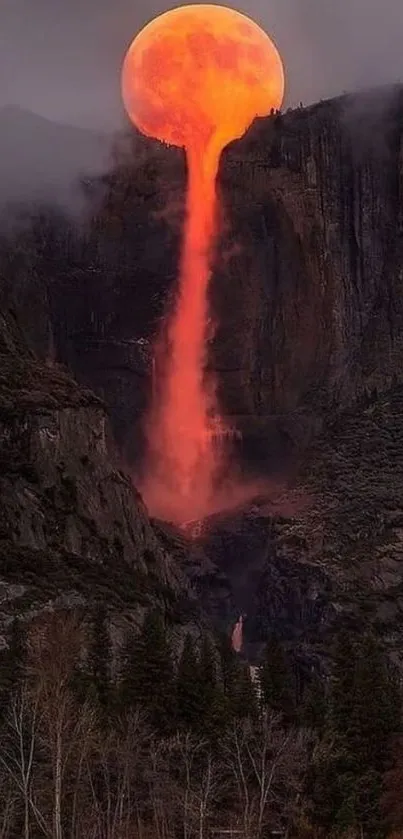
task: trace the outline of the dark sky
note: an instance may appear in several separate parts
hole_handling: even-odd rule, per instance
[[[112,129],[120,123],[119,70],[125,49],[137,30],[157,13],[178,4],[155,0],[1,0],[0,27],[0,105],[17,104],[58,120]],[[242,4],[234,0],[232,5],[255,18],[274,38],[284,59],[287,75],[288,103],[310,102],[363,86],[403,80],[403,0],[243,0]]]

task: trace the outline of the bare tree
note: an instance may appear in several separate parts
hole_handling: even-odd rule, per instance
[[[171,742],[159,741],[153,738],[150,742],[148,752],[147,781],[147,794],[149,803],[152,828],[155,839],[173,839],[177,814],[178,791],[175,781],[172,777],[170,759],[172,751]]]
[[[50,824],[47,829],[53,839],[63,839],[63,806],[67,791],[63,787],[78,744],[80,744],[79,750],[83,755],[83,747],[93,727],[92,716],[88,705],[81,708],[72,690],[72,680],[80,654],[82,643],[81,625],[74,615],[63,613],[47,616],[34,624],[29,634],[27,648],[27,674],[32,701],[40,710],[36,734],[37,740],[44,756],[48,756],[52,779],[51,790],[52,795]]]
[[[181,816],[181,829],[184,839],[192,839],[196,837],[204,839],[207,821],[213,814],[219,789],[222,793],[223,783],[223,778],[217,755],[213,755],[211,745],[207,739],[196,738],[188,732],[183,734],[179,734],[171,741],[170,766],[170,772],[171,778],[175,778],[177,794]]]
[[[142,794],[142,778],[144,771],[144,755],[150,736],[141,712],[134,712],[121,721],[117,729],[99,737],[91,761],[88,765],[88,775],[91,789],[92,823],[96,837],[101,836],[105,839],[131,839],[137,833],[141,834],[141,803],[139,799]]]
[[[50,836],[45,820],[35,800],[34,785],[34,768],[38,745],[38,730],[40,718],[39,696],[32,697],[30,688],[25,681],[12,698],[6,717],[0,753],[0,762],[6,775],[12,780],[19,792],[22,800],[24,816],[24,839],[29,839],[31,832],[31,815],[35,816],[35,821],[45,835]]]
[[[70,788],[71,792],[70,796],[69,817],[70,826],[69,831],[69,839],[79,839],[86,834],[83,828],[83,824],[86,820],[91,802],[91,787],[88,772],[88,768],[93,758],[97,740],[97,718],[96,713],[90,702],[86,701],[77,710],[74,727],[71,733],[71,745],[70,752],[66,754],[65,773],[69,772]]]
[[[286,730],[281,727],[279,716],[269,712],[264,712],[257,723],[250,720],[235,722],[223,745],[223,750],[227,766],[233,781],[236,796],[241,806],[241,819],[242,829],[245,837],[260,837],[266,827],[286,827],[300,792],[301,782],[307,767],[308,745],[308,735],[293,728]]]
[[[0,839],[8,839],[12,832],[13,825],[16,818],[21,812],[21,800],[15,784],[11,776],[3,768],[0,772],[0,785],[1,793],[0,816]]]

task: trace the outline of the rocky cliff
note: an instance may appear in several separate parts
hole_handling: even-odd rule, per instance
[[[159,527],[165,535],[165,543],[185,569],[204,609],[221,629],[231,627],[243,615],[243,649],[251,661],[258,659],[268,635],[274,632],[294,656],[300,676],[314,666],[326,670],[326,663],[338,630],[343,627],[358,635],[369,625],[384,642],[397,663],[403,668],[403,387],[399,384],[387,392],[364,400],[328,419],[321,432],[305,450],[297,472],[289,482],[272,486],[268,495],[249,508],[193,524],[193,541],[185,543],[165,525]]]
[[[3,280],[0,293],[0,636],[14,614],[32,614],[40,608],[50,608],[57,604],[86,607],[98,601],[105,601],[116,619],[136,619],[147,605],[158,603],[171,611],[179,597],[186,595],[187,588],[182,575],[167,552],[159,544],[140,498],[129,479],[119,468],[103,404],[93,393],[76,384],[67,373],[53,363],[43,363],[29,350],[16,319],[13,295]]]
[[[402,202],[402,140],[403,88],[394,88],[353,96],[347,96],[256,124],[240,148],[233,146],[223,164],[224,205],[228,207],[234,239],[240,243],[240,253],[231,260],[240,302],[219,319],[224,335],[217,334],[217,346],[227,349],[233,365],[256,383],[249,396],[249,413],[283,413],[306,407],[326,408],[347,405],[363,392],[389,387],[394,374],[399,377],[402,357],[402,302],[400,290],[403,263],[401,206]],[[234,333],[230,318],[237,320],[237,335],[241,325],[244,342],[229,347],[230,335]],[[231,270],[226,273],[228,290],[234,286]],[[216,366],[225,368],[224,359],[218,350]]]
[[[220,172],[221,232],[211,294],[217,329],[211,348],[211,363],[219,373],[224,408],[256,445],[261,433],[272,439],[276,450],[290,435],[300,441],[311,421],[330,408],[347,405],[362,393],[386,388],[400,375],[402,308],[400,289],[402,269],[402,136],[403,88],[397,87],[337,99],[256,122],[246,137],[225,151]],[[136,138],[133,151],[103,183],[91,230],[72,259],[72,241],[56,242],[41,258],[41,276],[52,274],[52,317],[57,352],[82,381],[94,388],[108,403],[120,443],[134,454],[151,389],[152,357],[150,345],[175,286],[185,181],[184,161],[179,152]]]
[[[380,630],[396,652],[401,645],[401,540],[402,344],[402,180],[403,88],[397,87],[331,101],[257,122],[243,141],[226,150],[220,173],[222,208],[220,239],[211,295],[218,328],[211,346],[211,363],[219,373],[223,405],[244,432],[246,458],[288,473],[288,484],[274,486],[271,502],[216,524],[192,545],[158,525],[161,548],[156,550],[159,579],[166,580],[167,554],[174,553],[196,587],[207,610],[226,626],[246,612],[245,639],[253,655],[268,629],[273,628],[309,662],[322,655],[341,620],[358,629],[367,619]],[[120,447],[134,458],[141,449],[141,424],[152,387],[152,341],[174,289],[183,214],[185,172],[181,154],[137,138],[133,150],[100,185],[90,226],[79,236],[59,219],[27,236],[20,251],[1,255],[8,274],[21,293],[20,315],[29,341],[46,358],[56,355],[105,400]],[[59,551],[80,564],[105,550],[126,581],[127,557],[143,569],[140,521],[145,528],[144,547],[156,537],[123,477],[103,508],[101,488],[105,473],[103,417],[98,401],[62,376],[63,388],[92,404],[56,403],[44,410],[61,374],[41,363],[38,407],[24,409],[30,431],[14,433],[17,440],[33,440],[30,467],[12,486],[21,486],[29,499],[13,544],[29,539],[28,551],[39,549],[44,519]],[[14,488],[6,493],[5,526],[10,534],[16,501]],[[26,300],[35,298],[41,315],[33,321]],[[113,523],[127,518],[140,540]],[[72,428],[83,442],[72,446]],[[12,403],[22,400],[19,385]],[[92,458],[99,464],[90,479]]]

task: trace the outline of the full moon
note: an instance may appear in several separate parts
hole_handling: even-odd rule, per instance
[[[265,115],[281,106],[284,94],[284,71],[279,52],[270,38],[256,23],[243,14],[230,8],[211,4],[183,6],[170,10],[151,21],[134,39],[125,56],[122,72],[122,97],[129,116],[143,134],[186,149],[213,144],[222,149],[230,141],[241,137],[256,117]]]

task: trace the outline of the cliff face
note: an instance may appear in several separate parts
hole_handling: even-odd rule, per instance
[[[222,203],[221,235],[211,290],[213,312],[218,326],[211,348],[212,365],[219,373],[222,400],[226,413],[235,416],[240,427],[259,436],[274,432],[269,417],[279,416],[280,431],[299,437],[305,433],[305,416],[319,416],[323,410],[348,404],[363,392],[386,388],[400,374],[402,310],[402,140],[403,90],[399,87],[345,97],[255,123],[247,136],[224,153],[220,175]],[[71,261],[71,246],[60,260],[70,257],[70,271],[64,271],[52,260],[52,311],[57,352],[81,380],[95,388],[109,404],[119,442],[134,453],[151,388],[152,361],[150,344],[175,284],[183,209],[184,167],[180,153],[138,139],[133,160],[120,166],[107,182],[98,217],[84,248]],[[49,257],[41,268],[49,273]]]
[[[401,614],[401,416],[402,322],[403,90],[396,88],[332,101],[256,123],[244,140],[226,151],[220,174],[222,202],[221,234],[211,290],[212,306],[219,327],[211,346],[211,364],[218,370],[223,404],[245,433],[245,446],[260,463],[275,453],[282,464],[294,442],[294,489],[274,490],[275,504],[219,524],[208,537],[177,549],[170,536],[163,547],[155,547],[155,534],[126,481],[105,459],[104,417],[99,402],[50,366],[24,361],[24,377],[33,376],[30,389],[40,397],[28,405],[27,386],[17,381],[6,411],[4,437],[19,454],[8,459],[5,472],[4,545],[26,551],[28,571],[44,540],[44,521],[48,523],[51,561],[70,569],[76,583],[93,567],[99,583],[103,567],[98,558],[107,555],[118,579],[127,580],[127,568],[134,563],[143,586],[147,549],[155,557],[157,578],[164,583],[176,574],[167,557],[172,550],[188,573],[207,610],[227,626],[246,611],[245,636],[253,651],[271,627],[310,660],[321,654],[340,619],[359,628],[369,618],[397,651],[403,637]],[[46,358],[52,351],[105,400],[119,443],[134,458],[141,448],[141,424],[152,389],[152,341],[175,286],[183,212],[184,168],[180,154],[140,140],[133,160],[121,163],[104,183],[90,230],[78,238],[62,223],[38,245],[39,233],[8,259],[7,274],[21,292],[20,314],[30,343]],[[50,315],[31,318],[28,291]]]
[[[387,392],[357,404],[328,420],[321,432],[305,451],[298,473],[291,484],[272,487],[271,497],[249,509],[215,517],[201,524],[196,540],[185,550],[171,535],[167,544],[186,570],[205,610],[222,627],[234,626],[240,615],[244,616],[244,649],[252,661],[257,657],[269,633],[275,632],[294,655],[302,674],[313,665],[325,670],[333,641],[340,627],[348,627],[351,633],[361,634],[364,626],[371,626],[403,669],[403,628],[403,387],[398,385]]]
[[[227,357],[243,373],[242,380],[256,382],[245,408],[253,413],[289,412],[302,407],[316,408],[347,405],[364,391],[388,388],[394,375],[399,376],[403,348],[401,334],[403,309],[400,289],[403,266],[402,233],[402,133],[403,90],[396,88],[330,101],[255,125],[243,147],[234,146],[225,159],[222,176],[225,203],[230,209],[231,227],[242,251],[232,260],[240,304],[231,308],[229,317],[238,323],[225,323],[223,306],[222,331],[217,336],[217,365],[224,369]],[[245,340],[236,344],[230,336],[241,332]],[[227,275],[228,288],[233,279],[230,271]]]
[[[159,544],[143,505],[130,480],[119,468],[113,449],[103,404],[91,392],[79,386],[56,365],[42,363],[28,350],[12,309],[12,300],[2,282],[0,297],[0,496],[1,500],[0,523],[0,633],[11,614],[27,612],[59,602],[83,605],[104,599],[114,612],[126,611],[126,616],[151,603],[171,604],[187,590],[184,581],[167,552]]]

